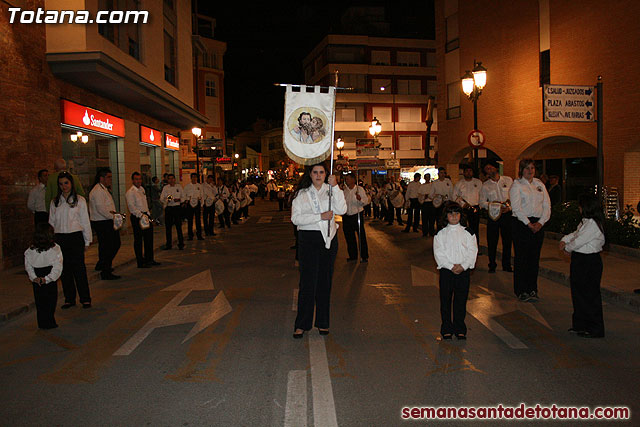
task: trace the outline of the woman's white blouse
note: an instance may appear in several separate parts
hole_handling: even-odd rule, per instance
[[[438,270],[443,268],[451,270],[455,264],[459,264],[466,270],[474,268],[475,266],[478,250],[476,238],[463,227],[459,224],[454,225],[449,225],[438,232],[434,238],[433,245],[433,250]]]
[[[549,220],[551,212],[549,195],[543,183],[538,178],[533,178],[531,183],[524,178],[514,180],[509,193],[513,214],[527,226],[530,222],[528,217],[535,217],[539,218],[539,222],[542,226]]]
[[[338,228],[335,222],[335,217],[330,220],[331,227],[327,227],[327,221],[321,219],[321,214],[329,210],[329,184],[324,183],[319,191],[312,185],[306,189],[300,190],[292,203],[292,210],[291,221],[300,231],[321,231],[325,242],[325,248],[329,248]],[[332,188],[332,194],[331,209],[335,215],[342,215],[346,213],[347,207],[343,191],[337,185]]]
[[[574,232],[565,236],[561,240],[566,243],[564,250],[567,252],[577,252],[585,254],[600,253],[605,243],[605,239],[604,235],[594,220],[590,218],[584,218]]]
[[[39,268],[52,266],[52,270],[50,272],[45,278],[46,283],[49,283],[57,281],[61,274],[63,267],[63,257],[61,249],[56,243],[53,247],[45,251],[39,252],[35,249],[29,249],[24,252],[25,265],[25,269],[32,283],[38,277],[35,273],[35,268]]]
[[[59,206],[55,207],[55,199],[51,201],[49,215],[49,222],[53,227],[55,233],[67,234],[82,231],[85,243],[85,246],[89,246],[92,241],[92,234],[86,200],[81,196],[77,195],[77,203],[75,207],[70,206],[61,194]]]

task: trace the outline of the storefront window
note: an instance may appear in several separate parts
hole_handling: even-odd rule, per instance
[[[98,170],[104,167],[110,168],[113,176],[113,181],[111,189],[117,211],[120,209],[119,176],[117,167],[118,163],[117,154],[117,138],[114,138],[75,129],[62,127],[62,156],[66,162],[70,172],[78,176],[87,197],[95,183],[95,178]]]

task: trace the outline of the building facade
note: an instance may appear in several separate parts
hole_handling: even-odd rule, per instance
[[[304,59],[305,84],[311,85],[334,86],[337,71],[338,87],[353,88],[347,91],[339,90],[336,96],[336,113],[335,140],[339,137],[346,143],[341,153],[349,159],[349,165],[358,167],[361,178],[369,182],[376,169],[386,170],[384,160],[397,159],[401,169],[436,162],[438,146],[438,134],[437,113],[435,107],[429,143],[427,139],[427,127],[426,123],[428,96],[437,96],[436,71],[436,44],[433,40],[363,36],[357,35],[328,35]],[[357,145],[364,146],[370,138],[369,127],[374,117],[382,124],[382,130],[377,140],[380,144],[377,165],[372,162],[370,157],[358,156]],[[425,146],[429,144],[429,159],[426,159]],[[400,174],[398,169],[392,171],[396,175]]]
[[[604,185],[617,188],[623,203],[635,206],[640,198],[640,127],[635,117],[640,89],[634,79],[640,64],[635,48],[640,41],[640,30],[636,22],[640,13],[640,4],[631,0],[606,3],[590,0],[579,2],[548,0],[525,2],[494,2],[486,0],[437,0],[435,4],[438,82],[438,92],[441,108],[439,128],[439,161],[453,166],[469,160],[471,150],[466,138],[473,127],[473,104],[467,100],[461,89],[461,76],[479,60],[487,69],[487,84],[478,100],[478,127],[486,135],[485,145],[479,157],[493,157],[503,162],[506,175],[517,176],[517,162],[523,158],[535,158],[540,173],[560,176],[565,200],[575,199],[581,192],[597,183],[596,155],[597,123],[543,122],[543,84],[595,86],[600,75],[603,83],[604,169]]]
[[[189,0],[166,0],[162,2],[143,2],[150,18],[146,24],[113,25],[109,24],[26,24],[9,22],[9,7],[26,7],[53,10],[72,9],[68,1],[22,1],[2,0],[0,5],[0,90],[4,101],[0,103],[0,139],[5,148],[0,154],[2,190],[0,194],[0,268],[21,264],[23,250],[29,246],[33,227],[33,218],[26,206],[27,195],[36,182],[37,171],[44,168],[52,171],[55,159],[64,158],[70,171],[78,175],[87,194],[91,189],[97,169],[110,166],[114,177],[112,190],[117,210],[126,212],[125,192],[131,184],[130,176],[135,171],[142,172],[144,185],[150,185],[152,176],[162,176],[163,172],[178,172],[180,165],[177,140],[181,129],[204,125],[206,118],[194,109],[191,41],[191,6]],[[74,10],[88,10],[94,17],[98,10],[118,9],[131,10],[140,8],[141,1],[74,1]]]
[[[214,140],[221,152],[219,158],[226,158],[231,154],[227,153],[224,114],[224,72],[223,61],[227,43],[214,39],[216,21],[212,18],[193,13],[193,84],[194,108],[208,119],[202,130],[202,137],[208,140]],[[182,172],[182,182],[189,182],[189,174],[196,171],[195,139],[190,129],[184,129],[181,136],[182,144],[181,151],[183,174]],[[201,158],[200,172],[204,174],[214,174],[217,163],[213,158]],[[228,167],[225,162],[225,166],[221,164],[217,174],[221,173],[221,167]]]

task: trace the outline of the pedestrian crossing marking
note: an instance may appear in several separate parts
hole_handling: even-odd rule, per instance
[[[273,218],[272,216],[261,216],[257,222],[257,223],[261,224],[262,223],[271,223],[271,222]]]

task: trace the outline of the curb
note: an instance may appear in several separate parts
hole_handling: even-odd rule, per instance
[[[640,313],[640,296],[630,293],[624,292],[604,286],[601,286],[601,293],[603,300],[609,303],[628,310],[638,313]],[[570,286],[569,275],[564,273],[541,266],[539,268],[539,275],[569,288]],[[480,248],[487,253],[488,249],[486,245],[481,245]],[[502,255],[501,251],[496,251],[496,258],[501,257]]]

